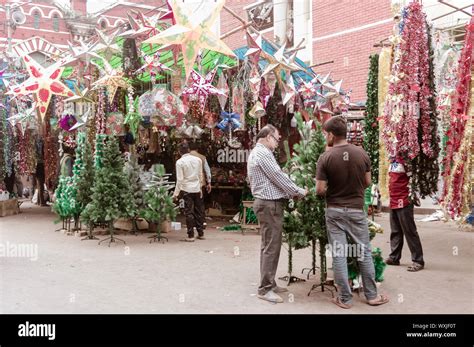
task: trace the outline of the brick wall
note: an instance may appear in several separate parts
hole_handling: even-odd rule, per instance
[[[380,48],[374,48],[373,45],[391,34],[393,22],[388,22],[352,32],[342,33],[344,31],[358,28],[391,18],[390,0],[313,0],[313,63],[317,63],[334,60],[334,63],[315,68],[317,72],[323,74],[331,72],[334,79],[338,80],[343,79],[343,89],[353,89],[352,101],[359,101],[367,99],[365,93],[369,64],[369,54],[380,52]],[[327,38],[325,36],[338,33],[342,34]]]

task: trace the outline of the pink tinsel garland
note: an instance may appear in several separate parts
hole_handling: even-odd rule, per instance
[[[451,217],[457,216],[461,211],[461,203],[464,185],[464,173],[465,165],[462,164],[467,160],[467,153],[460,153],[460,149],[463,139],[465,138],[466,126],[469,120],[468,112],[470,107],[471,97],[470,89],[471,87],[471,79],[472,57],[474,42],[474,17],[466,27],[465,45],[461,53],[458,66],[458,82],[456,88],[456,92],[452,95],[451,102],[452,107],[450,113],[450,126],[447,133],[448,139],[446,146],[446,154],[443,160],[444,170],[442,174],[445,182],[443,189],[442,201],[447,199],[446,203]],[[457,165],[454,161],[458,153],[459,156],[458,161],[462,161],[457,166],[455,172],[452,172],[453,165]]]
[[[430,98],[435,96],[430,88],[429,73],[429,43],[426,22],[426,16],[422,11],[422,6],[417,2],[413,2],[407,8],[407,15],[405,19],[404,29],[401,35],[399,61],[394,63],[388,94],[388,100],[385,106],[383,118],[386,125],[383,132],[383,138],[391,156],[405,156],[412,159],[418,156],[420,152],[420,146],[424,154],[431,158],[435,155],[432,144],[432,125],[431,118],[433,111],[430,107]],[[418,130],[420,126],[422,134],[421,144],[418,139]],[[399,110],[398,116],[395,111]]]

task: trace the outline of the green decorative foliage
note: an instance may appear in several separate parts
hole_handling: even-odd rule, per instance
[[[101,166],[96,172],[94,184],[92,190],[92,200],[85,208],[82,215],[83,220],[90,224],[100,222],[109,222],[109,226],[120,217],[132,217],[136,207],[133,206],[133,197],[131,193],[127,179],[123,174],[124,161],[119,150],[118,140],[114,137],[109,137],[106,142],[101,162]]]
[[[379,168],[379,139],[378,108],[378,63],[379,55],[375,54],[370,56],[370,63],[369,72],[366,90],[367,92],[366,113],[364,121],[364,138],[363,147],[368,154],[371,161],[372,173],[372,180],[374,184],[378,184]]]

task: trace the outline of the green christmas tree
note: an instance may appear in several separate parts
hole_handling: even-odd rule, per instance
[[[301,249],[311,245],[313,250],[312,269],[314,274],[316,263],[316,243],[318,240],[320,247],[321,271],[321,282],[325,281],[326,277],[326,272],[325,251],[327,240],[325,221],[324,199],[316,195],[315,181],[318,157],[325,151],[325,140],[319,123],[316,123],[316,129],[312,129],[312,126],[304,123],[300,114],[296,112],[295,116],[301,139],[299,143],[294,145],[293,152],[293,156],[290,156],[287,142],[285,145],[287,153],[288,161],[286,167],[289,172],[291,177],[298,186],[308,188],[308,194],[303,198],[295,202],[290,201],[289,205],[285,212],[284,221],[284,236],[289,248],[289,266],[290,280],[291,282],[292,262],[292,248]]]
[[[132,231],[135,232],[138,230],[137,219],[138,218],[140,209],[142,209],[144,202],[144,186],[142,181],[140,177],[140,167],[138,164],[137,156],[135,154],[131,154],[128,161],[125,163],[124,170],[124,174],[126,175],[132,197],[130,209],[133,215],[132,218]]]
[[[87,205],[92,199],[92,190],[94,179],[94,160],[90,143],[87,140],[85,134],[81,133],[78,136],[78,147],[76,151],[76,160],[73,169],[73,175],[77,191],[76,202],[81,213]]]
[[[155,240],[167,239],[161,235],[161,223],[166,220],[172,220],[176,219],[177,209],[173,201],[171,190],[174,186],[168,181],[168,176],[166,175],[164,166],[160,164],[152,166],[152,177],[147,186],[148,189],[144,196],[144,207],[141,211],[140,215],[150,223],[153,223],[157,225],[157,235],[152,237]]]
[[[73,215],[72,213],[73,209],[70,202],[73,202],[74,191],[75,191],[74,187],[73,178],[68,176],[62,176],[59,178],[59,182],[54,194],[55,194],[55,200],[52,206],[52,210],[58,215],[59,219],[55,223],[62,221],[62,229],[66,229],[66,224]]]
[[[91,227],[93,223],[107,223],[111,237],[111,242],[114,242],[113,229],[113,224],[118,218],[125,217],[132,217],[135,210],[132,202],[133,198],[129,188],[127,179],[123,174],[124,161],[119,150],[118,140],[114,137],[108,137],[104,149],[103,156],[100,161],[101,166],[96,172],[95,178],[92,190],[92,200],[87,205],[82,214],[82,218]]]

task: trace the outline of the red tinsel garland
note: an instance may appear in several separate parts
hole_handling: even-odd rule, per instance
[[[465,45],[461,53],[458,65],[458,82],[456,88],[456,92],[452,95],[451,102],[452,107],[450,113],[450,126],[447,133],[448,139],[446,146],[446,154],[443,160],[444,170],[442,174],[445,182],[443,189],[442,200],[445,198],[451,185],[455,185],[453,192],[453,198],[458,199],[460,194],[454,193],[463,189],[459,179],[455,177],[453,182],[449,182],[454,158],[459,151],[464,135],[469,117],[468,113],[471,98],[470,91],[471,77],[472,57],[474,42],[474,18],[471,18],[471,22],[466,27]]]
[[[421,148],[424,154],[431,158],[438,154],[433,149],[432,129],[433,125],[431,119],[433,112],[430,106],[430,100],[433,96],[429,79],[429,44],[426,21],[426,16],[422,11],[422,6],[417,2],[413,2],[407,8],[407,15],[405,19],[404,29],[401,35],[399,61],[395,62],[389,87],[388,98],[383,115],[385,126],[383,133],[383,137],[390,155],[394,156],[398,155],[412,159],[418,156]],[[418,131],[421,127],[422,138],[421,143],[418,138]]]

